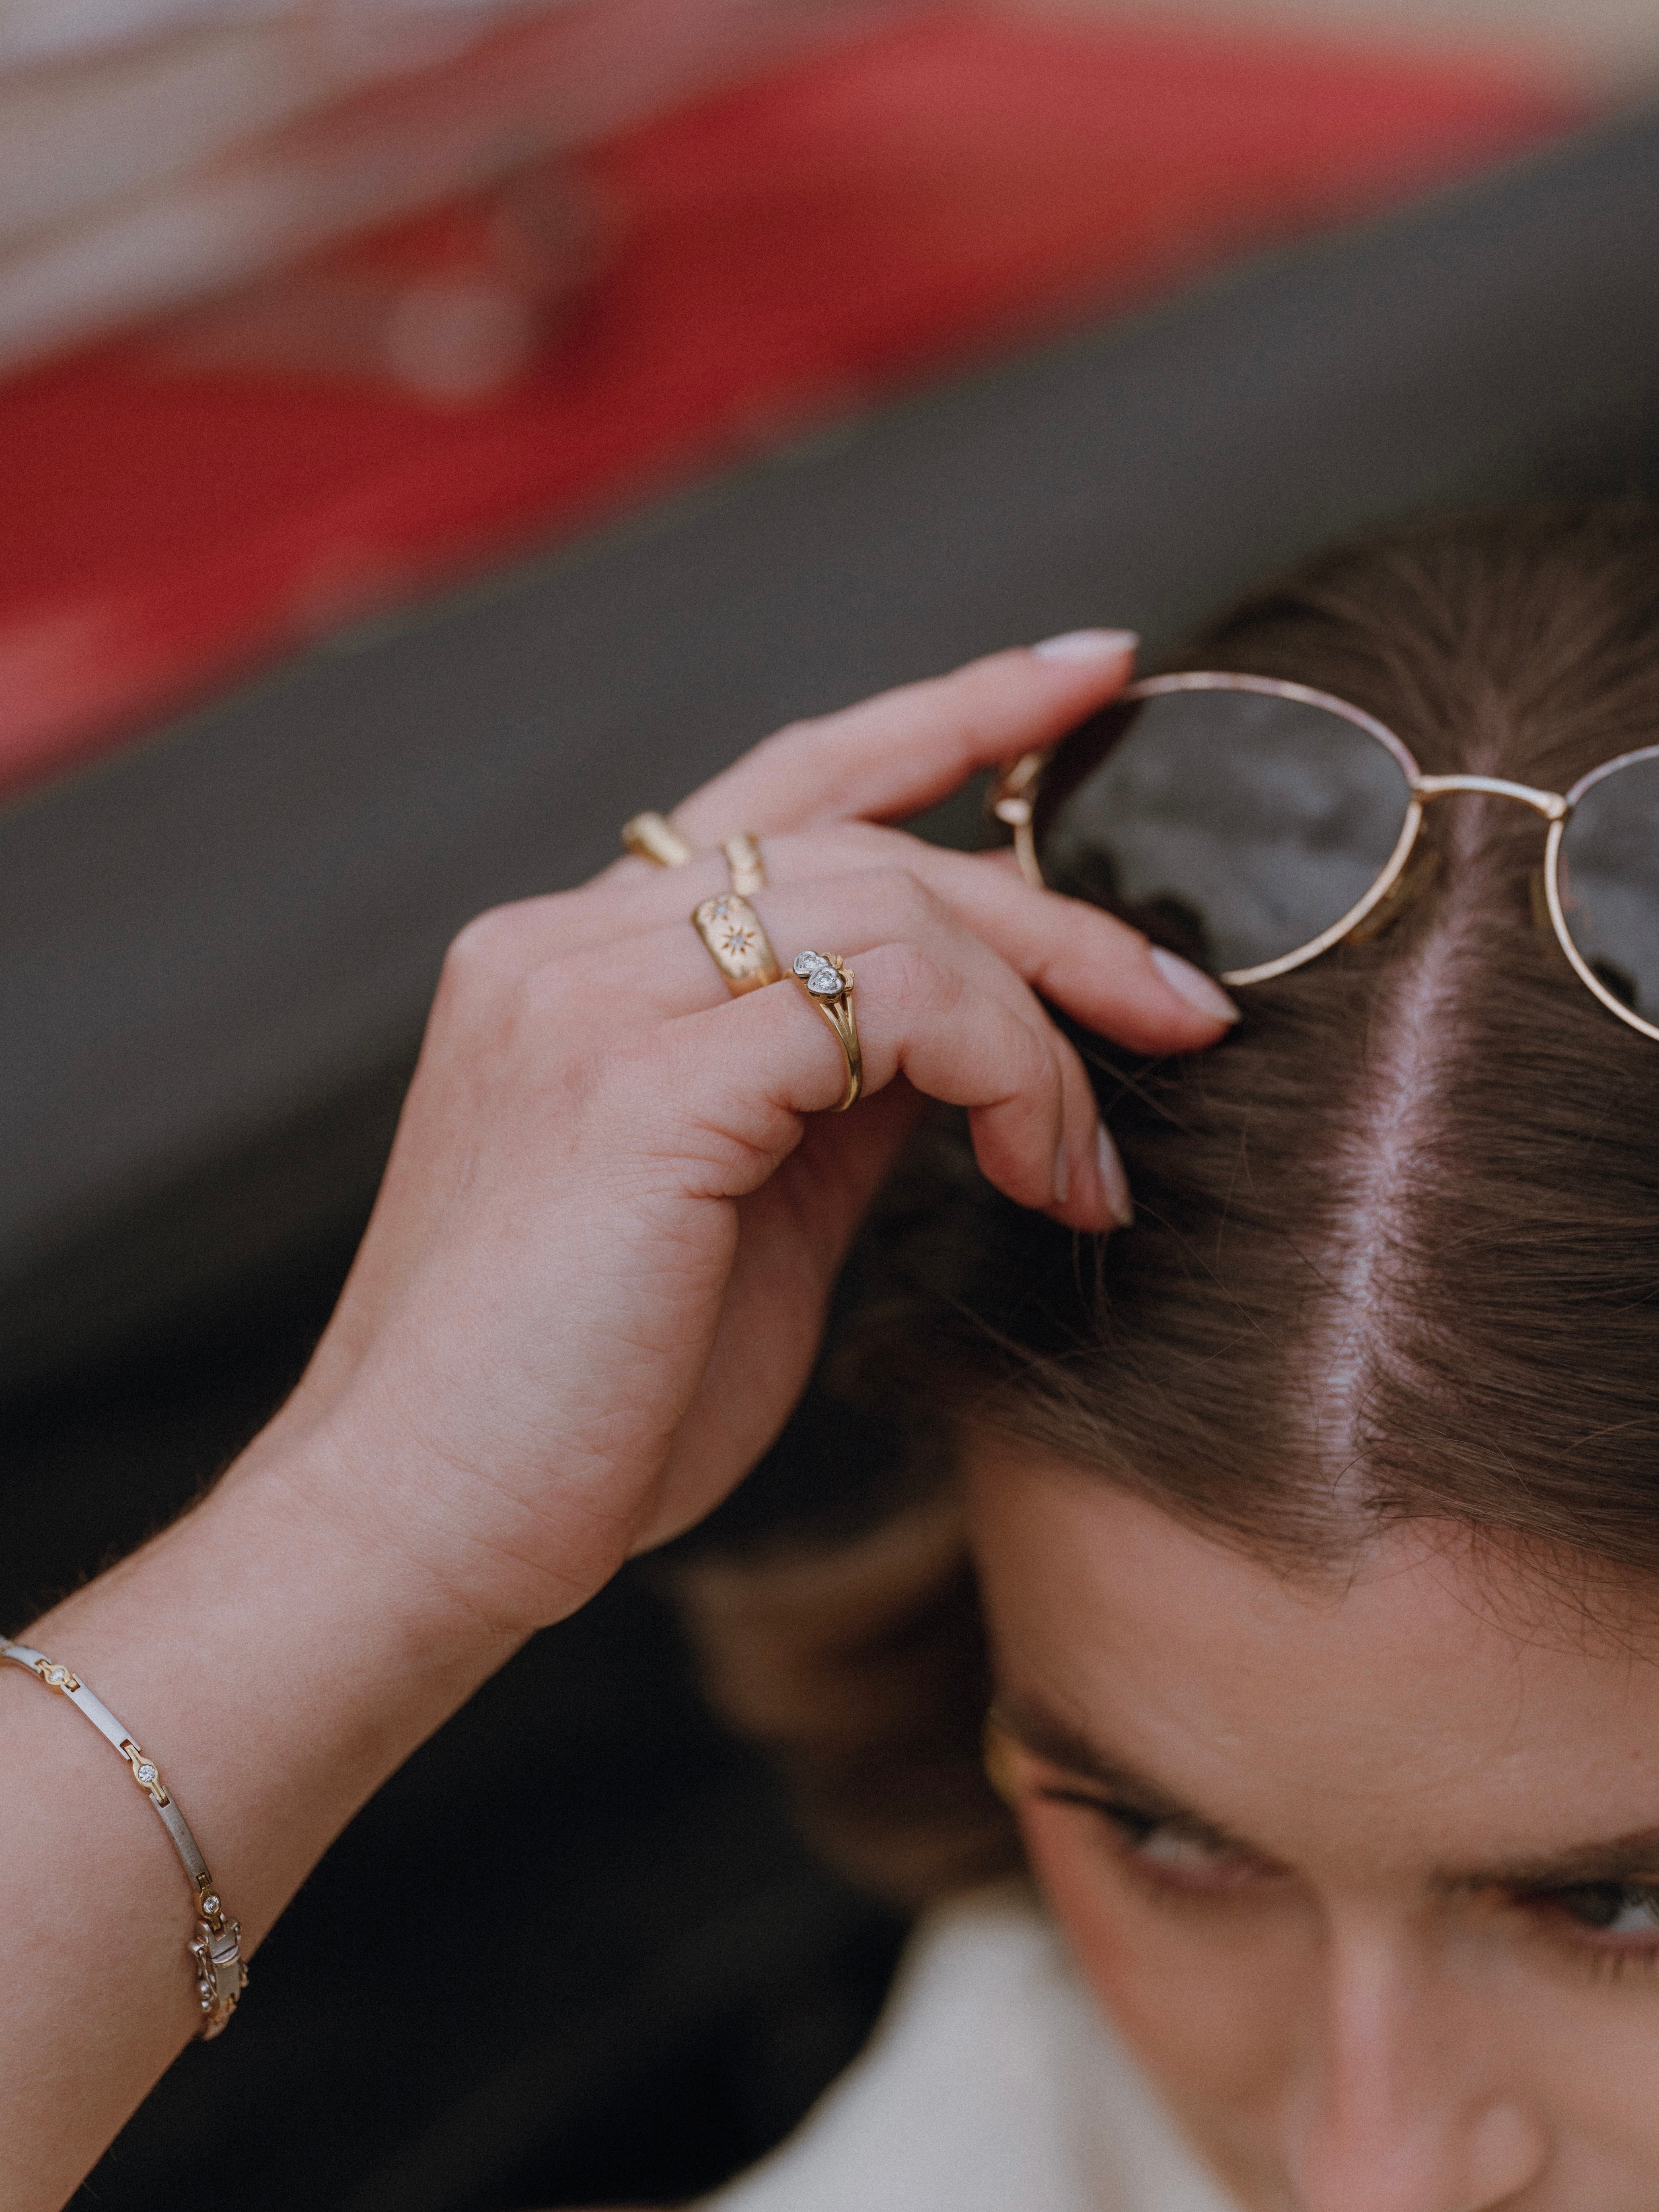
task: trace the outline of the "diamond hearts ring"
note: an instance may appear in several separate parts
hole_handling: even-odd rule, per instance
[[[704,901],[693,912],[691,921],[733,996],[741,996],[781,980],[781,971],[761,919],[746,899],[733,891]],[[863,1078],[861,1048],[852,1000],[854,976],[840,958],[808,950],[798,954],[792,963],[793,977],[836,1033],[847,1060],[847,1085],[844,1095],[833,1111],[846,1112],[860,1097]]]
[[[793,960],[793,973],[809,998],[830,1024],[843,1049],[847,1063],[847,1088],[834,1111],[845,1112],[859,1099],[862,1086],[861,1049],[852,1000],[854,977],[839,957],[805,950]]]

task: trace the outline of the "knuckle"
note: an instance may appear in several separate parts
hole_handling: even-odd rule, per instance
[[[908,866],[894,865],[878,871],[867,893],[870,906],[882,915],[883,924],[897,937],[917,941],[927,936],[937,927],[942,911],[941,902]]]
[[[871,854],[871,865],[847,872],[841,880],[842,893],[876,943],[902,939],[921,943],[938,942],[942,930],[960,927],[902,852],[896,854],[890,844]]]
[[[1011,1015],[1008,1023],[1007,1057],[1012,1090],[1021,1092],[1059,1091],[1062,1086],[1059,1065],[1045,1038],[1026,1023]]]
[[[775,749],[781,749],[804,740],[810,740],[820,726],[822,718],[798,717],[782,725],[753,749],[753,756],[763,755]]]
[[[543,899],[520,901],[488,908],[468,921],[451,942],[443,962],[444,975],[464,982],[481,979],[495,979],[520,973],[534,963],[538,945],[546,939],[549,912],[555,902]]]
[[[499,1000],[503,978],[508,972],[507,908],[489,909],[467,923],[449,944],[441,963],[434,1003],[437,1009],[449,1018],[473,1018],[481,1008]]]
[[[820,753],[827,717],[822,718],[799,718],[785,725],[759,742],[746,757],[743,766],[770,775],[799,769],[803,755]]]
[[[503,943],[508,933],[509,908],[499,907],[483,912],[468,921],[450,942],[443,963],[445,971],[464,978],[481,969],[492,969],[499,965]]]
[[[926,1010],[933,1010],[948,1003],[948,979],[937,960],[914,940],[900,938],[883,946],[878,955],[882,990],[913,1017]]]
[[[441,965],[441,987],[448,993],[498,989],[562,964],[562,945],[569,942],[565,923],[584,895],[580,890],[526,899],[488,908],[467,922],[451,942]]]

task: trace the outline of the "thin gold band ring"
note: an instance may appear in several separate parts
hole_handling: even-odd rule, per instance
[[[766,889],[768,879],[758,838],[745,830],[726,839],[721,848],[728,866],[732,892],[741,896],[748,896]]]
[[[659,868],[673,868],[688,865],[695,857],[694,848],[661,813],[647,810],[632,817],[621,828],[621,841],[626,851]]]

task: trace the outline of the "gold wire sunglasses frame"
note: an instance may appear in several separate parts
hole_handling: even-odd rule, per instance
[[[1224,672],[1190,672],[1143,679],[1127,688],[1109,708],[1173,693],[1209,690],[1250,692],[1326,710],[1366,733],[1391,754],[1405,776],[1409,797],[1405,817],[1391,855],[1364,896],[1329,927],[1287,954],[1251,967],[1221,971],[1218,980],[1231,988],[1263,981],[1292,971],[1345,940],[1372,935],[1389,916],[1385,903],[1400,894],[1428,804],[1453,793],[1476,793],[1516,799],[1535,809],[1549,823],[1543,869],[1544,888],[1551,926],[1562,951],[1582,982],[1612,1013],[1645,1036],[1659,1042],[1659,1027],[1647,1021],[1610,991],[1582,956],[1570,933],[1560,882],[1561,844],[1574,810],[1586,793],[1607,778],[1638,763],[1659,758],[1659,744],[1620,754],[1589,771],[1562,794],[1502,779],[1474,775],[1425,775],[1401,738],[1375,717],[1334,695],[1289,681]],[[990,813],[1012,829],[1019,866],[1032,884],[1043,885],[1035,830],[1037,793],[1043,774],[1069,739],[1054,747],[1025,755],[1005,771],[994,786],[988,800]]]

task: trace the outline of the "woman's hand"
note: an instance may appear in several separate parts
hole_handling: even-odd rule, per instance
[[[811,1368],[830,1286],[860,1218],[926,1096],[966,1107],[981,1169],[1005,1194],[1084,1231],[1126,1219],[1128,1195],[1081,1064],[1040,1000],[1138,1051],[1187,1050],[1221,1034],[1227,1001],[1193,969],[1174,988],[1140,936],[1101,912],[1026,885],[1006,856],[945,853],[883,825],[941,799],[970,772],[1049,742],[1121,687],[1130,665],[1126,641],[1086,633],[1051,650],[1013,650],[773,738],[681,805],[675,821],[700,858],[674,871],[626,858],[583,889],[496,910],[470,925],[451,951],[379,1204],[341,1306],[302,1387],[262,1451],[301,1433],[377,1536],[402,1546],[499,1631],[522,1633],[574,1610],[629,1556],[692,1524],[732,1489],[778,1432]],[[769,887],[753,897],[783,969],[803,947],[843,956],[855,972],[866,1098],[846,1116],[833,1115],[847,1073],[840,1044],[793,979],[733,1000],[688,919],[696,902],[728,887],[719,841],[743,829],[762,836]]]
[[[1036,995],[1141,1051],[1190,1048],[1220,1033],[1226,1003],[1197,972],[1159,966],[1139,938],[1101,914],[1027,887],[1002,857],[943,854],[880,824],[941,799],[969,771],[1048,741],[1121,686],[1127,653],[1068,640],[1060,652],[1012,652],[771,739],[684,805],[679,826],[703,848],[744,828],[762,835],[771,888],[755,898],[783,965],[808,945],[853,963],[868,1097],[843,1117],[841,1046],[792,979],[732,1000],[687,917],[726,880],[718,850],[671,872],[626,860],[581,890],[492,913],[465,931],[449,959],[374,1218],[338,1310],[296,1395],[202,1504],[28,1628],[27,1641],[76,1669],[163,1763],[252,1950],[352,1812],[535,1630],[589,1597],[626,1557],[693,1522],[738,1480],[783,1422],[812,1364],[828,1291],[857,1221],[925,1094],[967,1106],[985,1172],[1015,1199],[1091,1231],[1119,1218],[1124,1195],[1081,1068]],[[29,1780],[13,1795],[0,1887],[0,2212],[47,2212],[62,2203],[197,2024],[186,1887],[167,1838],[108,1746],[40,1684],[0,1668],[0,1767]],[[375,1969],[372,1919],[340,1966],[339,2003]]]

